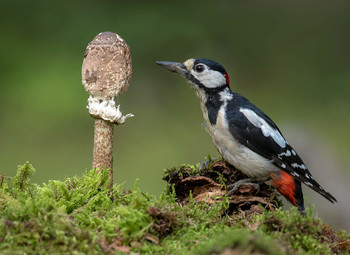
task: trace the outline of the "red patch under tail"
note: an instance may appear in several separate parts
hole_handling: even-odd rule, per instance
[[[294,180],[292,176],[285,172],[281,170],[279,171],[281,172],[271,174],[270,176],[272,180],[272,186],[273,186],[290,202],[295,206],[298,206],[296,202],[295,195],[295,188],[296,188]]]

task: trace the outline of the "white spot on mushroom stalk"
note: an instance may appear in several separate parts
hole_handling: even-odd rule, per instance
[[[108,99],[90,96],[88,100],[88,105],[87,107],[91,116],[98,118],[101,118],[108,121],[119,124],[123,124],[125,121],[127,119],[134,116],[133,114],[128,114],[124,116],[122,114],[120,110],[119,109],[120,105],[119,104],[116,108],[114,98],[108,100]]]

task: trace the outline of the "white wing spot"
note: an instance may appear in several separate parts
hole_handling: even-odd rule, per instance
[[[261,129],[262,132],[265,137],[271,137],[280,147],[285,148],[286,146],[286,142],[282,135],[279,132],[279,131],[271,127],[265,120],[260,117],[253,111],[249,109],[241,108],[240,107],[240,112],[242,112],[249,121],[255,126]]]
[[[281,165],[282,168],[286,168],[286,165],[284,164]]]
[[[290,165],[294,168],[298,168],[306,170],[307,168],[304,164],[300,165],[297,163],[293,163]]]
[[[283,152],[278,155],[279,158],[283,156],[284,156],[288,157],[292,155],[291,154],[290,150],[285,151],[287,152]]]
[[[309,182],[305,182],[306,185],[313,187],[313,185]]]
[[[293,150],[292,149],[292,153],[295,157],[296,156],[296,152]]]
[[[308,179],[310,179],[310,176],[307,174],[305,174],[305,177]]]
[[[299,174],[295,172],[290,173],[292,174],[290,175],[295,176],[299,177]]]

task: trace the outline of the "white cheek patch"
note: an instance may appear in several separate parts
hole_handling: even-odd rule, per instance
[[[253,111],[249,109],[241,108],[240,107],[240,112],[242,112],[249,121],[255,126],[261,129],[262,132],[265,137],[271,137],[280,147],[285,148],[286,144],[286,142],[282,135],[279,132],[279,131],[271,127],[265,120],[260,117]]]
[[[195,72],[192,68],[191,73],[200,83],[202,83],[205,87],[210,88],[214,88],[224,86],[222,85],[226,84],[226,79],[224,75],[217,71],[212,70],[208,70],[207,67],[203,72],[199,73]]]

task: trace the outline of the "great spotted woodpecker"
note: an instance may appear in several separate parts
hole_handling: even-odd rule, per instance
[[[229,76],[226,71],[220,64],[208,59],[196,58],[180,63],[160,61],[155,62],[161,66],[184,77],[199,98],[205,126],[216,148],[225,160],[251,178],[241,180],[227,187],[231,195],[242,183],[271,180],[271,184],[289,201],[301,211],[304,211],[304,203],[301,182],[317,192],[333,203],[337,201],[331,194],[324,190],[312,176],[308,169],[296,152],[285,139],[275,123],[261,110],[244,97],[230,90]]]

